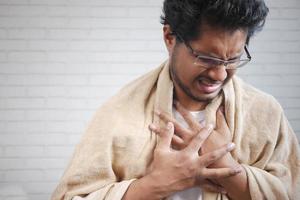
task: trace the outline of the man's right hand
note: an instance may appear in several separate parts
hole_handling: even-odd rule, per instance
[[[137,199],[158,200],[169,196],[175,192],[184,190],[195,186],[208,187],[215,187],[208,179],[214,179],[223,178],[235,175],[241,171],[240,169],[224,168],[208,168],[208,166],[215,162],[234,148],[233,144],[226,145],[212,152],[203,155],[199,155],[199,150],[211,132],[213,127],[206,127],[200,130],[199,132],[184,149],[178,150],[171,149],[171,144],[174,133],[174,127],[173,123],[169,122],[166,128],[160,128],[150,125],[150,129],[154,132],[159,135],[159,140],[154,151],[153,160],[147,174],[143,177],[133,182],[125,194],[123,200],[131,199],[132,200]],[[221,193],[223,188],[219,188]]]

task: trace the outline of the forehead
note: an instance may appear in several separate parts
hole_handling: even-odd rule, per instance
[[[234,54],[239,54],[243,49],[246,43],[247,35],[247,31],[242,29],[231,30],[227,30],[223,28],[214,27],[206,25],[204,25],[201,29],[201,33],[199,37],[197,39],[190,42],[192,44],[196,51],[209,53],[219,57],[228,57],[236,55]]]

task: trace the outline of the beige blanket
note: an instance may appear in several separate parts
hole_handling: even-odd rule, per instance
[[[158,137],[148,130],[148,124],[159,119],[153,113],[154,108],[160,108],[172,115],[173,84],[170,79],[168,63],[166,62],[156,69],[129,84],[102,106],[96,113],[81,141],[77,146],[73,157],[58,186],[53,195],[51,200],[59,200],[82,199],[79,197],[85,197],[92,200],[120,200],[132,181],[142,176],[151,159],[152,153]],[[246,169],[251,195],[254,200],[266,199],[271,200],[300,199],[299,189],[300,165],[300,157],[297,139],[286,118],[281,107],[273,97],[263,93],[244,83],[236,76],[224,88],[222,94],[206,107],[206,121],[214,123],[217,109],[223,101],[225,108],[225,115],[232,134],[232,141],[236,144],[236,148],[232,153],[233,157]],[[227,199],[225,195],[203,191],[203,200]]]

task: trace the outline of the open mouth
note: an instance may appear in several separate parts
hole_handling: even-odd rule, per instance
[[[222,83],[220,82],[212,82],[206,79],[200,79],[197,81],[198,89],[201,91],[208,94],[211,93],[212,93],[218,90],[222,85]]]

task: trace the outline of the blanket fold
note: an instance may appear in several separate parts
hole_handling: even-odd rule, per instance
[[[172,116],[173,86],[169,73],[169,65],[167,61],[158,68],[130,83],[98,109],[76,149],[69,165],[52,196],[52,200],[77,200],[81,199],[96,200],[120,200],[132,181],[144,175],[147,167],[151,161],[153,150],[159,138],[147,128],[151,122],[161,123],[158,117],[154,115],[153,110],[160,109]],[[246,84],[235,75],[223,88],[223,92],[208,105],[205,110],[206,122],[216,124],[216,112],[222,103],[225,107],[225,115],[232,137],[232,141],[237,145],[232,154],[233,158],[243,165],[246,171],[252,199],[256,200],[265,199],[300,199],[299,189],[300,167],[300,153],[297,139],[286,118],[280,106],[274,98]],[[203,200],[229,199],[225,195],[203,191]]]

